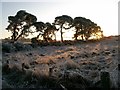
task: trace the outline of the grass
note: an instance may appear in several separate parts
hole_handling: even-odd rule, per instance
[[[101,66],[105,67],[106,64],[109,64],[109,60],[106,60],[110,58],[112,58],[110,60],[115,61],[116,59],[111,56],[112,53],[117,54],[117,53],[114,47],[115,43],[109,47],[108,43],[109,44],[114,43],[112,42],[106,42],[101,44],[101,42],[99,43],[83,42],[80,41],[76,43],[69,41],[65,41],[65,43],[58,42],[52,43],[40,43],[36,46],[33,48],[32,46],[32,51],[29,51],[29,52],[25,49],[24,49],[28,44],[19,44],[19,43],[15,45],[8,43],[7,42],[8,46],[6,45],[7,49],[5,47],[3,53],[5,53],[8,51],[10,52],[5,55],[3,54],[5,60],[3,60],[4,63],[7,59],[10,60],[10,72],[3,70],[3,77],[10,86],[10,87],[17,88],[44,88],[50,88],[48,89],[55,88],[59,88],[63,90],[63,88],[70,90],[74,88],[83,88],[80,90],[85,90],[85,88],[90,87],[99,87],[100,85],[100,81],[95,78],[99,77],[99,68],[105,70],[105,69],[106,68],[101,68]],[[22,63],[26,61],[29,66],[29,68],[24,68],[26,69],[22,70]],[[10,47],[15,47],[15,52],[11,51]],[[54,68],[51,70],[52,74],[48,74],[50,73],[50,68]],[[107,46],[107,49],[110,49],[109,51],[105,51]],[[112,48],[115,51],[111,51],[111,48]],[[97,81],[94,84],[93,81]],[[57,46],[58,47],[53,47],[53,46]],[[34,50],[38,49],[37,50],[37,51]],[[48,47],[45,46],[50,46]]]

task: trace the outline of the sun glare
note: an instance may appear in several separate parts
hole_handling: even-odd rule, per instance
[[[103,36],[104,35],[100,32],[97,33],[93,35],[90,35],[92,36],[88,39],[97,39],[97,40],[102,38]]]

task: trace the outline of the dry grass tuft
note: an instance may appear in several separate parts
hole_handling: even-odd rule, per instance
[[[79,64],[78,64],[72,60],[66,60],[64,63],[64,67],[66,67],[66,69],[75,69],[80,67]]]

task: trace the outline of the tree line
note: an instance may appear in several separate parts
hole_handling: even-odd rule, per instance
[[[102,31],[100,26],[99,26],[95,23],[89,19],[87,19],[84,17],[75,17],[74,20],[71,16],[65,15],[55,17],[55,19],[53,23],[45,22],[47,23],[41,22],[43,21],[37,22],[37,18],[36,16],[29,13],[24,10],[21,10],[17,12],[15,16],[8,16],[8,20],[9,24],[6,29],[7,30],[11,32],[12,33],[11,38],[12,41],[14,42],[18,40],[18,39],[22,37],[26,37],[36,32],[39,34],[33,39],[38,40],[40,36],[41,37],[43,38],[43,41],[48,42],[53,40],[56,41],[56,37],[57,37],[55,32],[61,31],[60,32],[61,42],[65,41],[64,40],[63,35],[63,29],[67,30],[71,30],[69,29],[73,28],[75,29],[74,40],[80,40],[80,39],[84,41],[85,40],[89,40],[90,37],[95,36],[97,39],[97,37],[101,37],[102,39],[103,35],[103,31]],[[35,30],[31,29],[32,26],[36,27],[35,28]],[[58,29],[57,27],[58,25]]]

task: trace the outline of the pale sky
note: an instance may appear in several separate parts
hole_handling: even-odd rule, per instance
[[[18,1],[12,0],[1,0],[0,7],[2,10],[2,27],[0,27],[2,34],[1,38],[5,38],[10,37],[10,33],[8,33],[5,29],[9,23],[8,22],[7,18],[9,17],[7,16],[13,16],[18,12],[16,11],[22,10],[26,10],[26,12],[30,13],[36,16],[38,20],[36,21],[51,22],[51,24],[54,20],[56,16],[67,15],[71,16],[72,18],[80,16],[83,17],[87,18],[98,24],[102,29],[104,33],[104,35],[108,36],[111,35],[118,35],[118,1],[120,0],[58,0],[34,0],[34,2],[30,0],[16,0]],[[1,21],[1,16],[0,19]]]

